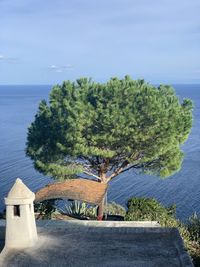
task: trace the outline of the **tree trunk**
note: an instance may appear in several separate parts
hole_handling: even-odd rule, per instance
[[[103,198],[101,203],[99,204],[97,212],[97,219],[98,221],[102,221],[103,220],[104,210],[104,198]]]
[[[101,221],[103,220],[104,210],[104,206],[105,196],[104,196],[101,202],[98,207],[97,212],[97,220]],[[101,170],[104,168],[100,169],[99,175],[101,179],[102,180],[99,182],[104,183],[106,182],[106,172],[105,174],[104,170]]]

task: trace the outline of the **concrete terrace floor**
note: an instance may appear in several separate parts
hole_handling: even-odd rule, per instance
[[[0,266],[3,267],[58,267],[66,266],[71,267],[85,267],[89,266],[94,267],[98,266],[107,267],[166,267],[180,267],[193,266],[190,259],[183,246],[182,240],[177,230],[173,229],[156,227],[148,223],[144,224],[128,222],[112,222],[78,221],[39,221],[37,225],[39,239],[35,247],[20,250],[10,249],[4,249],[0,255]],[[0,226],[0,247],[4,242],[4,226]]]

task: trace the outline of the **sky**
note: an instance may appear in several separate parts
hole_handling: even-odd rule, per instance
[[[81,77],[89,77],[102,83],[112,77],[122,78],[128,74],[134,79],[143,79],[152,83],[200,83],[200,0],[53,0],[0,0],[0,84],[51,84],[60,83],[64,80],[74,80]]]

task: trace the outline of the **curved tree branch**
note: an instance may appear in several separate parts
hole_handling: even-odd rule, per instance
[[[95,177],[97,180],[101,181],[102,179],[98,176],[92,173],[93,172],[83,171],[83,173],[87,174],[87,175]]]

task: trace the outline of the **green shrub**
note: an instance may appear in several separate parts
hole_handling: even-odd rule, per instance
[[[38,213],[39,213],[39,217],[41,217],[43,219],[51,219],[52,215],[56,210],[55,204],[55,200],[45,200],[45,201],[38,203],[37,202],[34,206],[34,211]]]
[[[188,245],[190,238],[190,237],[189,233],[187,229],[180,221],[175,218],[176,206],[174,205],[167,207],[162,206],[156,199],[146,198],[133,198],[128,201],[127,205],[128,209],[127,213],[125,217],[125,220],[130,221],[145,220],[158,221],[161,226],[164,227],[174,227],[178,228],[181,235],[185,242],[186,246]]]
[[[104,212],[108,214],[109,215],[119,215],[124,217],[126,215],[126,211],[124,207],[114,202],[110,202],[112,203],[107,203],[107,205],[105,205]]]
[[[73,201],[68,205],[65,205],[65,210],[68,215],[76,215],[80,216],[84,215],[86,207],[86,204],[84,203],[79,202],[81,201],[75,201],[77,200]]]
[[[189,219],[188,224],[187,223],[188,230],[190,233],[191,238],[193,242],[194,241],[200,243],[200,216],[199,218],[195,212]]]
[[[124,219],[128,221],[139,220],[157,220],[162,227],[177,227],[188,251],[193,260],[195,267],[200,266],[200,218],[195,214],[189,218],[188,224],[183,224],[177,219],[175,217],[176,206],[174,205],[167,207],[162,206],[157,200],[149,198],[131,198],[127,204],[128,210]]]
[[[94,207],[89,205],[84,202],[79,201],[75,200],[70,203],[71,204],[65,205],[64,209],[62,209],[62,212],[67,214],[68,215],[73,215],[81,217],[84,217],[95,218],[97,213],[97,207]]]
[[[189,251],[191,256],[192,256],[194,263],[195,266],[200,266],[200,216],[199,218],[195,212],[189,219],[187,224],[187,228],[190,234],[190,238]]]
[[[166,219],[171,216],[174,216],[176,208],[175,205],[173,205],[167,208],[163,207],[157,200],[149,198],[132,198],[127,202],[128,211],[126,215],[126,220],[151,220],[162,221],[162,223],[165,223]]]

